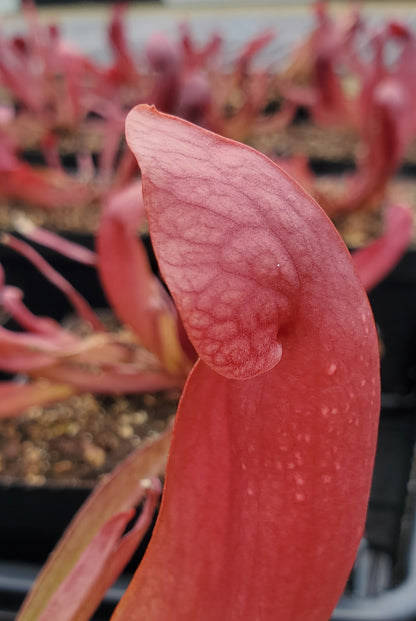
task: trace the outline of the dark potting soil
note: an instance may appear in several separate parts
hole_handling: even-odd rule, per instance
[[[18,482],[35,486],[41,486],[48,482],[71,485],[94,486],[103,475],[110,472],[130,453],[146,440],[154,437],[166,429],[175,413],[179,395],[177,390],[162,393],[112,397],[97,397],[90,394],[74,396],[63,402],[42,408],[33,407],[17,418],[0,421],[0,484],[7,485]]]

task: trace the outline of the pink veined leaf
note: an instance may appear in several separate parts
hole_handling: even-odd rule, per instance
[[[22,383],[17,381],[4,381],[0,382],[0,419],[19,415],[28,408],[34,406],[44,406],[54,402],[65,400],[73,394],[73,388],[65,384],[54,384],[43,380],[35,382]]]
[[[171,436],[171,429],[158,437],[137,449],[122,462],[93,492],[76,515],[43,568],[17,616],[18,621],[39,621],[39,616],[46,608],[51,598],[76,565],[78,560],[104,525],[116,515],[128,511],[139,504],[145,493],[145,486],[137,484],[142,480],[160,476],[164,473]],[[132,538],[136,538],[137,532],[133,535],[128,535],[119,548],[119,553],[122,557],[131,551],[123,548],[133,546]],[[120,567],[110,567],[108,569],[110,574]]]
[[[58,272],[36,251],[31,246],[9,234],[4,233],[1,237],[1,242],[6,245],[12,248],[24,256],[53,284],[66,296],[80,317],[89,322],[94,329],[106,331],[96,314],[82,295],[78,293],[74,287]]]
[[[148,487],[147,496],[142,512],[129,532],[122,535],[129,521],[133,518],[135,513],[134,509],[117,513],[103,525],[82,553],[76,564],[54,593],[46,608],[39,617],[39,621],[89,621],[91,617],[107,590],[119,576],[149,528],[161,491],[161,485],[158,479],[146,480]]]
[[[364,525],[376,443],[379,402],[379,360],[377,338],[369,304],[346,249],[334,227],[315,202],[267,158],[251,149],[141,105],[127,116],[127,140],[138,158],[151,234],[160,265],[191,340],[201,357],[188,378],[177,414],[161,509],[153,536],[143,560],[112,621],[183,621],[228,619],[274,621],[328,621],[351,570]]]
[[[355,251],[352,257],[355,268],[366,290],[370,291],[382,280],[386,277],[397,264],[409,246],[412,237],[413,227],[413,218],[410,208],[400,205],[392,205],[387,209],[385,220],[385,231],[383,235],[365,247]]]
[[[160,282],[152,272],[143,243],[138,238],[138,230],[144,215],[140,183],[136,182],[128,187],[112,195],[108,200],[101,219],[97,237],[98,269],[103,286],[111,305],[120,319],[132,328],[142,344],[157,356],[167,370],[174,374],[184,377],[189,369],[189,363],[179,342],[176,311],[171,300]]]

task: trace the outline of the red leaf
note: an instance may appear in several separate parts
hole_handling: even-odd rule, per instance
[[[22,214],[15,219],[14,224],[16,230],[26,237],[35,242],[51,249],[71,259],[89,266],[95,266],[96,262],[96,257],[95,253],[80,244],[66,239],[60,235],[37,226],[27,217]]]
[[[107,590],[118,577],[133,554],[149,527],[161,489],[160,483],[156,478],[151,484],[143,511],[131,530],[123,536],[123,532],[135,513],[134,509],[117,513],[103,525],[82,553],[77,562],[50,599],[46,608],[39,617],[39,621],[88,621],[100,602]]]
[[[365,155],[359,163],[359,170],[350,183],[350,194],[354,197],[361,193],[364,197],[378,190],[383,189],[403,158],[406,149],[412,136],[413,108],[409,107],[408,95],[405,84],[394,78],[384,78],[374,87],[367,117],[363,119],[365,126],[363,130],[363,137],[366,148]],[[355,203],[359,199],[355,198]]]
[[[108,29],[109,40],[113,53],[115,57],[113,65],[109,71],[109,78],[118,81],[116,82],[138,83],[140,79],[138,68],[136,66],[134,58],[129,46],[125,26],[125,16],[127,8],[127,4],[122,3],[118,3],[113,6],[111,20]]]
[[[77,339],[64,332],[26,333],[11,331],[0,326],[0,369],[13,373],[25,372],[25,373],[48,366],[53,364],[60,355],[67,354],[67,349],[72,352],[79,347]]]
[[[199,361],[188,379],[177,415],[162,505],[156,529],[145,557],[113,619],[119,621],[142,618],[148,621],[209,621],[227,619],[274,621],[327,621],[336,604],[352,566],[364,523],[375,449],[379,405],[378,344],[370,307],[343,242],[316,203],[268,159],[251,149],[145,107],[137,107],[127,118],[127,137],[143,173],[144,198],[158,260],[196,348],[207,363]]]
[[[16,381],[2,381],[0,384],[0,419],[18,415],[28,408],[35,405],[43,406],[50,403],[64,400],[73,394],[73,389],[69,386],[61,384],[52,384],[49,382],[41,380],[37,382],[23,384]]]
[[[63,362],[55,361],[54,365],[48,369],[33,370],[30,375],[42,377],[54,382],[70,384],[72,388],[82,392],[93,392],[97,394],[112,394],[135,393],[152,392],[181,387],[182,383],[178,378],[160,369],[135,368],[134,365],[113,365],[108,369],[98,367],[92,370],[79,367]]]
[[[97,236],[98,267],[101,280],[109,301],[120,319],[131,327],[143,345],[157,356],[166,369],[177,375],[185,375],[190,368],[179,342],[177,327],[176,309],[161,283],[152,272],[145,248],[138,236],[138,230],[144,217],[140,183],[134,183],[126,188],[113,194],[108,200],[100,224]]]
[[[109,475],[103,479],[84,504],[74,518],[55,549],[49,557],[19,613],[18,617],[19,621],[38,621],[40,615],[59,586],[68,576],[102,527],[117,514],[128,511],[139,503],[144,496],[145,490],[143,485],[137,485],[141,481],[158,476],[164,472],[171,435],[170,428],[167,432],[141,446],[130,455]],[[118,548],[116,566],[107,567],[110,574],[115,570],[122,557],[129,551],[124,549],[134,543],[130,540],[136,537],[142,525],[140,517],[133,535],[127,535]],[[147,507],[144,511],[144,519],[152,510],[152,504],[147,502]],[[75,621],[82,621],[79,616]],[[101,586],[108,586],[107,582]]]

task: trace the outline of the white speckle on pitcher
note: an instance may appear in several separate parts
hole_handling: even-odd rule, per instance
[[[337,367],[336,363],[331,363],[327,370],[327,374],[330,376],[334,375],[337,369]]]
[[[296,473],[295,476],[295,481],[297,485],[302,486],[303,486],[305,482],[303,477],[300,474]]]

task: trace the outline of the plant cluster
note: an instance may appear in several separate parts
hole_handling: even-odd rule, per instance
[[[137,59],[127,40],[125,30],[125,6],[116,4],[107,31],[113,59],[106,67],[87,57],[62,38],[58,28],[41,23],[32,2],[23,2],[28,30],[24,35],[0,38],[0,78],[3,101],[1,122],[0,193],[4,202],[25,212],[26,218],[19,213],[12,224],[24,237],[49,247],[73,259],[96,267],[110,305],[127,328],[116,334],[109,334],[88,304],[36,251],[10,233],[2,235],[1,241],[23,255],[68,296],[77,314],[91,325],[93,333],[90,338],[79,338],[54,322],[35,317],[23,303],[23,293],[7,285],[2,268],[1,303],[5,313],[21,326],[23,333],[1,328],[2,371],[26,376],[24,381],[3,382],[1,414],[7,416],[24,410],[31,404],[43,404],[80,391],[115,393],[148,391],[183,385],[195,354],[183,330],[172,302],[160,282],[152,273],[146,253],[138,235],[145,217],[137,183],[137,165],[124,140],[124,122],[127,111],[138,102],[154,103],[160,110],[178,115],[223,134],[244,137],[259,123],[270,126],[277,122],[261,114],[270,94],[272,77],[269,72],[251,70],[252,61],[272,37],[271,33],[261,34],[243,48],[226,72],[221,57],[223,42],[216,34],[202,47],[196,46],[186,25],[181,26],[179,41],[174,43],[161,33],[154,33],[146,43],[142,58]],[[65,207],[80,208],[98,205],[101,215],[96,237],[96,253],[91,253],[30,222],[30,205],[55,212]],[[237,109],[231,109],[234,99],[242,102]],[[39,156],[34,163],[30,160],[34,150]]]
[[[160,513],[151,543],[113,617],[114,621],[142,618],[158,620],[183,619],[209,621],[224,615],[231,619],[305,619],[323,621],[329,617],[340,596],[354,560],[365,518],[376,442],[379,405],[378,344],[370,307],[343,242],[318,205],[268,158],[246,146],[144,105],[134,108],[127,119],[127,138],[142,170],[144,201],[159,263],[187,332],[199,356],[186,382],[176,417]],[[133,514],[131,506],[144,492],[130,474],[148,468],[147,476],[160,468],[166,453],[166,436],[138,454],[133,454],[89,500],[43,571],[20,614],[19,620],[42,619],[88,620],[107,588],[122,570],[149,521],[158,491],[154,480],[142,481],[148,492],[142,513],[131,530],[122,534]],[[92,521],[116,484],[111,517]]]
[[[306,109],[314,124],[324,128],[346,128],[357,134],[356,170],[346,178],[344,190],[337,195],[327,195],[314,186],[314,180],[303,174],[300,178],[332,218],[341,212],[377,206],[385,199],[389,181],[403,162],[409,147],[415,136],[415,116],[412,103],[416,86],[414,63],[416,51],[416,38],[411,29],[396,21],[388,21],[376,26],[370,26],[359,11],[352,12],[347,19],[335,20],[328,14],[327,3],[318,3],[315,8],[317,24],[313,32],[298,49],[290,65],[280,77],[280,87],[284,97]]]
[[[347,128],[356,136],[355,171],[336,192],[323,190],[307,161],[307,153],[280,154],[279,162],[308,189],[332,218],[351,211],[379,207],[388,196],[389,182],[402,163],[415,134],[415,124],[412,104],[416,83],[413,66],[416,47],[415,34],[403,24],[390,20],[376,27],[368,24],[358,10],[337,20],[330,15],[327,1],[315,5],[316,26],[307,39],[283,62],[264,61],[261,70],[254,63],[276,36],[272,31],[264,32],[246,44],[234,59],[226,58],[222,36],[214,33],[203,46],[196,45],[188,26],[182,23],[176,42],[159,32],[151,34],[140,52],[134,51],[126,35],[126,6],[116,4],[107,30],[111,61],[101,64],[85,55],[62,37],[57,26],[45,26],[38,18],[34,6],[27,0],[22,4],[27,23],[27,33],[12,37],[0,36],[0,82],[2,97],[0,124],[2,140],[0,163],[2,174],[1,195],[4,199],[51,208],[100,201],[103,193],[124,185],[136,175],[136,165],[123,140],[125,115],[131,107],[140,103],[154,105],[161,111],[179,116],[232,139],[252,143],[260,136],[272,136],[306,113],[310,123],[324,129]],[[24,156],[36,148],[45,166],[29,165]],[[269,154],[280,153],[277,137]]]
[[[201,47],[196,45],[187,26],[182,24],[178,41],[174,42],[162,33],[156,32],[150,36],[140,56],[132,50],[126,36],[126,6],[116,3],[108,29],[108,42],[112,60],[107,64],[101,64],[86,56],[63,38],[57,26],[47,26],[40,22],[33,4],[27,0],[21,5],[26,18],[27,32],[14,37],[0,36],[0,86],[2,98],[0,125],[2,144],[0,153],[1,195],[3,199],[53,209],[67,205],[78,206],[100,200],[111,190],[124,186],[136,173],[137,167],[123,140],[125,114],[134,105],[144,102],[155,105],[159,110],[180,116],[224,135],[243,138],[251,133],[261,119],[265,103],[270,97],[272,77],[268,71],[253,71],[252,66],[253,59],[274,36],[270,33],[262,33],[241,50],[225,72],[221,37],[215,34]],[[34,166],[26,161],[25,154],[36,150],[44,167],[37,161]]]
[[[188,27],[182,25],[176,44],[160,33],[151,34],[139,61],[125,35],[125,7],[116,4],[108,31],[113,60],[105,67],[88,58],[63,39],[57,27],[42,25],[31,2],[23,4],[28,26],[26,34],[0,38],[0,77],[4,102],[1,116],[0,191],[5,202],[23,207],[30,218],[29,204],[56,211],[63,207],[99,204],[101,214],[96,236],[96,253],[89,252],[20,217],[13,224],[24,236],[97,268],[110,305],[127,329],[110,335],[80,295],[25,242],[5,233],[0,240],[28,258],[70,298],[76,312],[91,325],[93,334],[82,340],[55,323],[34,317],[23,304],[23,293],[7,285],[2,268],[1,299],[2,309],[21,326],[23,334],[1,327],[1,370],[26,376],[28,382],[2,382],[2,416],[20,412],[31,403],[44,403],[78,391],[123,392],[182,386],[195,355],[171,301],[160,281],[153,275],[138,233],[145,217],[137,186],[137,166],[123,139],[125,112],[136,103],[146,102],[230,138],[249,141],[263,133],[271,134],[292,122],[300,108],[307,110],[313,124],[351,128],[360,138],[361,150],[356,170],[346,177],[342,193],[324,192],[304,157],[278,158],[278,163],[301,183],[335,220],[342,213],[377,207],[384,215],[384,228],[375,242],[353,255],[366,289],[370,289],[390,271],[408,245],[413,231],[410,210],[387,195],[388,181],[401,163],[414,134],[412,62],[416,39],[407,28],[391,21],[372,34],[359,13],[352,14],[349,21],[334,21],[324,3],[316,6],[317,26],[284,70],[270,66],[261,70],[253,67],[254,58],[274,37],[269,31],[248,42],[234,61],[225,63],[220,35],[213,35],[201,48],[195,45]],[[75,169],[67,170],[63,144],[72,139]],[[28,149],[41,152],[43,166],[27,160]],[[93,135],[102,148],[97,161],[90,141]],[[393,60],[387,56],[392,42],[399,47]]]
[[[0,118],[0,193],[3,200],[24,208],[25,215],[13,223],[22,237],[6,231],[0,241],[21,254],[68,297],[76,313],[91,327],[88,337],[73,334],[51,318],[35,316],[24,303],[23,292],[7,283],[7,265],[0,270],[0,306],[22,329],[0,328],[0,369],[16,376],[0,384],[0,416],[16,415],[31,406],[62,399],[76,392],[127,393],[185,386],[178,414],[157,536],[114,619],[124,621],[140,614],[147,619],[212,619],[226,615],[229,619],[271,619],[283,619],[328,619],[351,569],[364,520],[374,453],[379,402],[377,339],[362,284],[369,290],[390,271],[410,242],[413,225],[409,209],[391,198],[388,184],[403,162],[416,128],[412,104],[416,80],[412,66],[416,41],[411,30],[393,21],[372,32],[358,12],[347,23],[332,19],[324,2],[316,6],[317,26],[285,67],[254,68],[253,60],[275,35],[263,33],[247,44],[235,60],[224,62],[222,37],[215,35],[198,47],[184,25],[176,44],[158,32],[149,37],[141,59],[132,51],[125,34],[123,5],[116,5],[108,30],[113,59],[107,66],[100,65],[63,40],[58,29],[41,24],[31,3],[23,4],[29,29],[25,35],[0,38],[0,78],[3,101]],[[109,585],[121,572],[151,520],[160,489],[156,478],[164,472],[171,432],[132,455],[96,491],[71,526],[40,577],[19,616],[19,621],[89,619]],[[359,138],[356,170],[346,175],[341,190],[326,190],[314,174],[305,154],[283,159],[274,146],[270,159],[244,145],[294,124],[301,110],[318,127],[347,127]],[[85,299],[30,244],[31,240],[97,269],[107,300],[122,324],[119,332],[109,332]],[[30,221],[30,204],[49,210],[98,204],[101,214],[92,252]],[[378,238],[353,254],[358,281],[346,250],[329,219],[291,177],[297,179],[333,219],[356,210],[381,210],[384,227]],[[139,234],[145,222],[145,208],[163,279],[154,274]],[[143,511],[131,530],[124,533],[138,503],[144,499]],[[35,166],[26,155],[35,148],[42,156]],[[127,111],[138,104],[127,120],[128,147],[123,134]],[[290,585],[276,603],[276,585]],[[179,590],[172,574],[184,576]],[[266,496],[270,503],[260,519]]]

